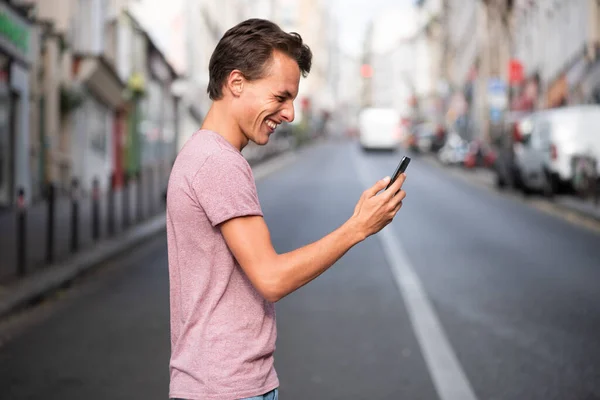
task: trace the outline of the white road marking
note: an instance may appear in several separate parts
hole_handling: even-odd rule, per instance
[[[418,340],[420,347],[440,400],[477,400],[475,394],[447,338],[418,276],[415,272],[398,238],[390,225],[376,235],[381,240],[385,254],[405,303],[410,317],[414,333]],[[372,186],[379,179],[383,178],[383,176],[374,177],[369,171],[370,167],[359,155],[353,152],[354,163],[358,173],[358,177],[365,189]]]

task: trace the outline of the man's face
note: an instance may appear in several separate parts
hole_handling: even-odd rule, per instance
[[[243,90],[238,100],[237,109],[240,116],[238,122],[241,130],[247,139],[261,145],[266,144],[277,126],[284,121],[291,122],[294,118],[294,110],[293,101],[298,93],[300,74],[300,70],[295,60],[284,54],[276,51],[272,56],[270,63],[266,67],[265,76],[259,80],[251,81],[245,81]]]

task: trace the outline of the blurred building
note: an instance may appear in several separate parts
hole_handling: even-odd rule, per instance
[[[335,103],[336,105],[333,114],[334,121],[339,130],[332,133],[341,135],[349,132],[358,126],[358,116],[361,105],[362,98],[362,86],[361,69],[363,60],[359,57],[345,52],[341,49],[337,48],[334,54],[334,67],[335,75],[331,80],[333,87]]]
[[[598,76],[596,63],[599,34],[598,2],[585,0],[538,2],[515,1],[514,19],[514,49],[515,57],[523,67],[525,81],[535,76],[539,87],[536,103],[541,108],[562,106],[571,103],[594,102],[594,91],[598,84]]]
[[[446,73],[452,93],[452,97],[447,114],[448,123],[452,126],[462,135],[467,137],[472,136],[476,128],[474,122],[475,94],[478,63],[479,31],[480,27],[479,2],[474,0],[445,0],[444,8],[445,12],[445,23],[447,39],[445,53],[448,69]]]
[[[35,200],[44,196],[49,185],[61,192],[68,193],[75,188],[88,192],[96,181],[101,189],[120,188],[126,178],[138,180],[143,167],[151,165],[158,179],[165,176],[175,154],[176,126],[176,99],[171,92],[171,86],[177,75],[150,37],[128,11],[130,0],[14,0],[20,13],[15,14],[18,21],[28,26],[27,39],[28,58],[19,64],[29,70],[23,78],[28,92],[18,110],[28,117],[11,130],[13,135],[18,132],[18,145],[23,149],[15,151],[16,159],[8,162],[14,175],[12,193],[4,199],[10,204],[17,186],[24,188],[27,198]],[[2,112],[12,113],[10,105],[2,108]]]
[[[0,158],[0,207],[8,206],[16,202],[19,189],[24,189],[26,199],[31,199],[31,181],[30,176],[31,162],[29,152],[31,139],[29,122],[30,106],[30,94],[29,75],[37,59],[36,49],[37,45],[37,32],[23,9],[15,7],[7,2],[0,2]]]
[[[177,82],[177,90],[181,97],[181,104],[179,109],[180,123],[180,135],[178,139],[178,149],[182,146],[192,134],[200,128],[202,120],[210,107],[211,101],[208,96],[207,91],[209,80],[209,73],[208,69],[211,55],[218,42],[227,30],[239,22],[245,19],[248,5],[246,0],[184,0],[182,9],[175,17],[176,24],[174,27],[176,31],[171,37],[171,48],[176,48],[180,44],[184,44],[181,52],[175,54],[170,51],[169,56],[173,57],[175,63],[181,65],[184,72],[184,78]]]
[[[364,106],[383,107],[393,107],[405,116],[411,116],[417,94],[417,88],[415,80],[418,65],[415,56],[415,47],[417,35],[417,22],[416,9],[410,5],[386,10],[376,16],[373,20],[365,38],[364,63],[369,68],[368,75],[364,77]]]
[[[79,1],[73,0],[21,0],[18,4],[28,7],[40,30],[39,63],[35,74],[30,75],[32,86],[36,88],[33,98],[33,105],[36,110],[30,116],[33,150],[37,157],[32,163],[35,172],[28,178],[36,183],[34,193],[41,193],[46,185],[51,183],[59,190],[68,191],[75,180],[89,189],[92,179],[98,178],[105,186],[115,165],[113,154],[113,124],[119,119],[124,85],[115,73],[112,49],[107,43],[107,32],[105,22],[108,14],[108,3],[98,0]]]
[[[446,83],[442,72],[443,68],[443,57],[444,35],[442,24],[443,0],[420,0],[416,5],[417,28],[414,40],[414,47],[415,67],[414,71],[415,99],[418,103],[418,111],[422,119],[437,121],[443,118],[443,101],[446,95]]]
[[[590,0],[562,0],[552,1],[508,0],[470,1],[444,0],[442,4],[442,24],[447,40],[443,47],[442,59],[447,61],[446,71],[442,71],[449,81],[452,97],[447,107],[448,120],[467,138],[479,137],[493,141],[503,135],[503,119],[508,110],[526,110],[600,101],[600,64],[598,60],[598,45],[600,41],[600,15],[598,2]]]

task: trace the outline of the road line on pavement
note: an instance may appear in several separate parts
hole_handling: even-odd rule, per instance
[[[399,240],[390,226],[389,226],[376,235],[381,241],[385,254],[405,303],[415,333],[438,395],[441,400],[477,400],[475,394],[447,338],[418,276],[415,272]],[[367,173],[370,168],[360,155],[353,152],[354,163],[358,173],[359,180],[365,188],[371,187],[377,179],[383,178],[383,176],[373,179],[373,174]]]

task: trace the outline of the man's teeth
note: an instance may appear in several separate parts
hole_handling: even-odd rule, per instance
[[[266,124],[272,129],[276,129],[277,125],[276,123],[270,120],[266,120]]]

